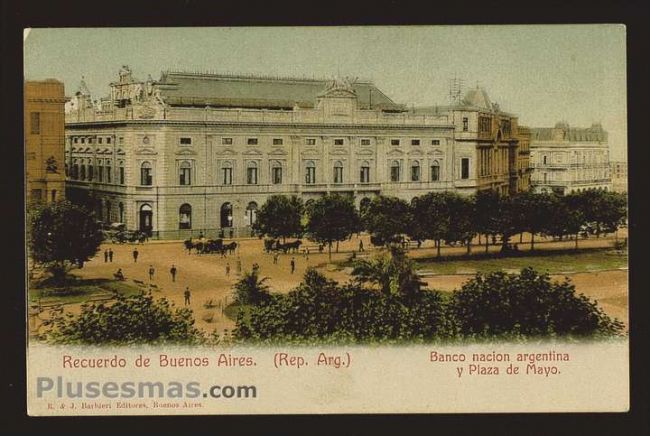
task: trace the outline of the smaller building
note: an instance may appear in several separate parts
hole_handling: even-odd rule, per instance
[[[611,170],[612,188],[615,192],[623,193],[627,192],[628,178],[628,167],[626,161],[613,161],[610,166]]]
[[[27,81],[24,85],[24,130],[26,173],[26,203],[51,202],[61,199],[65,196],[65,187],[64,158],[65,142],[64,128],[65,118],[64,112],[65,96],[63,83],[53,79],[42,81]]]
[[[609,150],[606,132],[598,122],[587,128],[574,128],[563,122],[559,122],[552,128],[531,128],[530,151],[531,166],[533,170],[531,184],[535,192],[554,192],[561,195],[592,189],[612,190],[609,160]]]

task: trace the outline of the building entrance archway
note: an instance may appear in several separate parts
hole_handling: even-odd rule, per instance
[[[221,206],[220,215],[220,228],[231,228],[233,225],[233,212],[232,203],[226,202]]]
[[[147,204],[143,204],[140,208],[139,213],[139,230],[145,233],[150,236],[151,236],[153,225],[152,226],[153,218],[153,211],[151,205]]]

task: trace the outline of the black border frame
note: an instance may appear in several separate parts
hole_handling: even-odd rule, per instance
[[[323,4],[298,3],[292,4],[257,1],[223,3],[197,0],[139,1],[114,0],[105,4],[76,0],[63,0],[47,2],[1,0],[0,42],[2,56],[2,139],[4,162],[0,185],[11,207],[4,207],[5,223],[11,226],[3,233],[5,258],[2,276],[5,280],[5,308],[0,335],[3,351],[1,427],[8,433],[28,432],[61,432],[87,434],[99,430],[168,433],[238,433],[242,432],[316,434],[322,433],[359,434],[382,432],[473,434],[574,434],[585,430],[593,434],[650,434],[648,382],[648,297],[640,270],[644,262],[641,250],[647,241],[646,232],[641,225],[647,216],[643,190],[644,112],[648,104],[649,54],[648,10],[642,1],[601,1],[548,0],[530,5],[520,1],[470,2],[420,5],[392,0],[356,3],[331,0]],[[628,51],[628,153],[630,189],[630,309],[631,329],[630,338],[631,408],[629,413],[532,414],[336,415],[113,417],[28,417],[26,413],[25,362],[24,240],[22,106],[23,73],[22,50],[22,27],[125,27],[281,25],[398,25],[465,24],[576,24],[580,23],[624,23],[627,27]]]

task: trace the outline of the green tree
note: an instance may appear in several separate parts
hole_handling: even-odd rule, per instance
[[[311,239],[321,243],[327,244],[329,251],[329,258],[331,261],[331,251],[333,242],[337,242],[337,253],[338,251],[338,242],[349,238],[353,233],[358,231],[360,218],[354,204],[354,200],[352,196],[333,194],[323,196],[312,203],[308,210],[308,214],[307,231]]]
[[[67,273],[76,266],[80,267],[97,253],[103,238],[100,224],[95,220],[94,214],[83,207],[64,200],[37,207],[30,211],[29,233],[28,231],[30,254],[34,261],[43,264],[52,274],[55,281],[59,282],[64,280]]]
[[[287,237],[300,237],[303,231],[303,227],[301,221],[304,209],[302,199],[296,196],[273,195],[264,203],[258,212],[256,221],[253,226],[256,231],[263,235],[267,235],[274,238],[282,238],[285,242]]]
[[[396,247],[391,247],[390,254],[386,255],[382,255],[370,260],[362,259],[355,261],[351,274],[359,285],[363,285],[369,283],[375,284],[384,295],[399,295],[407,297],[412,296],[418,293],[424,283],[420,279],[415,270],[415,263],[405,255],[404,250]]]
[[[419,240],[430,239],[435,241],[437,249],[437,256],[441,256],[441,241],[447,237],[449,233],[450,223],[450,216],[448,207],[447,196],[443,193],[429,193],[422,196],[416,197],[411,201],[411,224],[407,229],[407,234],[412,238]]]
[[[407,234],[412,221],[411,216],[411,210],[409,204],[403,200],[394,197],[376,196],[370,203],[364,216],[364,227],[371,235],[371,239],[375,245],[388,245],[396,243],[401,240],[402,235]]]
[[[501,198],[498,192],[493,190],[484,190],[476,193],[474,201],[475,207],[474,221],[473,226],[476,232],[485,236],[485,252],[487,253],[489,249],[489,236],[496,236],[499,232],[501,227],[500,222]]]
[[[559,200],[554,194],[540,193],[535,193],[529,191],[516,195],[513,199],[513,206],[512,216],[515,221],[519,231],[528,231],[531,235],[531,250],[535,250],[535,235],[541,233],[545,233],[549,223],[549,217],[559,205]]]
[[[623,324],[607,316],[597,304],[581,294],[576,294],[575,287],[568,280],[561,283],[552,282],[548,274],[539,274],[531,268],[525,268],[520,274],[492,273],[486,276],[479,274],[463,285],[461,289],[453,292],[449,305],[449,315],[454,323],[457,334],[464,336],[495,337],[511,335],[529,337],[568,336],[578,337],[622,334]]]
[[[625,221],[627,214],[627,201],[624,195],[618,193],[610,192],[594,189],[589,189],[578,194],[584,215],[586,229],[590,234],[594,234],[598,237],[603,233],[612,233],[616,231],[621,224]]]
[[[236,302],[242,305],[257,305],[269,299],[269,288],[266,284],[268,277],[260,278],[257,271],[250,272],[244,272],[243,277],[234,284],[234,298]]]
[[[471,241],[476,233],[473,216],[475,213],[475,208],[474,199],[461,196],[455,193],[446,193],[445,200],[448,217],[448,226],[445,238],[446,242],[460,242],[466,245],[468,255],[471,251]]]
[[[45,336],[46,341],[53,343],[102,345],[114,345],[138,343],[178,343],[189,344],[200,343],[205,339],[202,333],[194,325],[192,310],[185,308],[176,308],[165,298],[155,299],[150,292],[126,297],[118,294],[116,301],[110,303],[88,304],[81,305],[81,313],[77,315],[70,314],[57,316],[50,323],[51,330]]]

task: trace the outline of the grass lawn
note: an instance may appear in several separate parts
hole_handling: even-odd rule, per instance
[[[546,251],[530,252],[523,252],[519,256],[513,257],[482,256],[476,255],[459,259],[451,257],[438,259],[434,258],[416,259],[418,269],[422,271],[429,271],[436,274],[472,274],[478,272],[486,273],[503,270],[519,270],[526,267],[531,267],[540,272],[554,273],[573,272],[585,272],[615,269],[628,266],[628,258],[625,252],[620,253],[610,249],[585,249],[576,251],[568,250]]]
[[[44,304],[62,304],[79,303],[87,301],[94,297],[108,296],[112,295],[114,291],[126,296],[138,294],[141,290],[136,286],[123,281],[119,281],[106,279],[72,279],[66,285],[57,287],[45,285],[45,286],[30,287],[29,294],[29,302],[35,302],[39,300]]]

